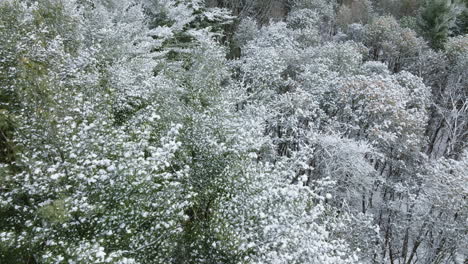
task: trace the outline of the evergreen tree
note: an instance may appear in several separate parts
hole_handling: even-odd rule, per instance
[[[462,1],[460,6],[462,9],[463,10],[457,18],[456,25],[455,33],[458,35],[468,34],[468,0],[463,0],[465,1]]]
[[[419,26],[422,33],[429,42],[431,46],[435,49],[442,49],[445,42],[450,35],[453,28],[454,28],[457,15],[458,11],[458,4],[457,4],[451,0],[426,0],[423,6],[421,11],[420,16]]]

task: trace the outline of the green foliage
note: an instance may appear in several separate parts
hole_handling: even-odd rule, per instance
[[[400,22],[401,27],[406,28],[408,28],[414,31],[417,31],[418,29],[418,27],[417,18],[413,16],[405,16],[401,18],[399,22]]]
[[[2,59],[0,65],[0,162],[9,164],[11,169],[19,170],[18,163],[13,164],[21,149],[14,138],[17,128],[21,123],[20,115],[30,116],[34,113],[39,114],[45,119],[48,114],[47,109],[53,105],[51,90],[56,76],[51,73],[51,69],[56,70],[55,66],[62,60],[60,53],[60,46],[64,43],[58,38],[59,30],[66,30],[65,37],[73,33],[72,29],[67,27],[67,18],[61,6],[48,1],[42,1],[40,5],[33,5],[29,7],[27,3],[21,3],[17,1],[5,1],[0,4],[1,14],[0,21],[0,51]],[[30,16],[26,12],[31,12]]]
[[[419,27],[424,37],[429,41],[431,46],[435,49],[442,49],[445,42],[451,33],[452,30],[455,25],[455,21],[457,16],[458,8],[457,3],[453,3],[449,0],[426,0],[423,6],[420,14],[419,23]]]
[[[457,36],[458,35],[468,34],[468,1],[466,0],[462,0],[459,6],[462,10],[457,18],[456,23],[456,29],[455,27],[454,32]]]
[[[68,212],[67,212],[65,200],[61,199],[60,200],[56,200],[49,204],[43,206],[37,210],[38,215],[43,219],[49,223],[54,224],[62,224],[69,220],[70,217]]]
[[[15,152],[15,146],[12,140],[13,139],[14,127],[15,127],[14,118],[6,109],[0,109],[0,163],[10,163],[14,160]],[[0,180],[2,178],[0,175]]]

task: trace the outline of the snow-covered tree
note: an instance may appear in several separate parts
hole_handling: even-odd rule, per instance
[[[356,1],[292,0],[264,1],[142,0],[8,0],[0,2],[0,263],[368,263],[466,263],[466,176],[467,166],[467,35],[443,38],[437,51],[428,46],[418,34],[438,29],[431,26],[423,32],[416,30],[415,17],[389,16],[407,5],[414,16],[414,1]],[[427,4],[420,16],[439,21],[440,16],[429,17]]]

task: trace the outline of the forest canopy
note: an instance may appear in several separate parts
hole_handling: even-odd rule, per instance
[[[468,147],[468,2],[463,0],[149,0],[0,0],[0,264],[172,263],[243,264],[344,264],[348,263],[397,264],[467,263],[468,259]]]

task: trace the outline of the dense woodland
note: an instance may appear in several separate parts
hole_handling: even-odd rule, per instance
[[[176,263],[243,264],[343,264],[348,263],[397,264],[468,263],[468,21],[468,1],[440,0],[7,0],[0,0],[0,264]]]

